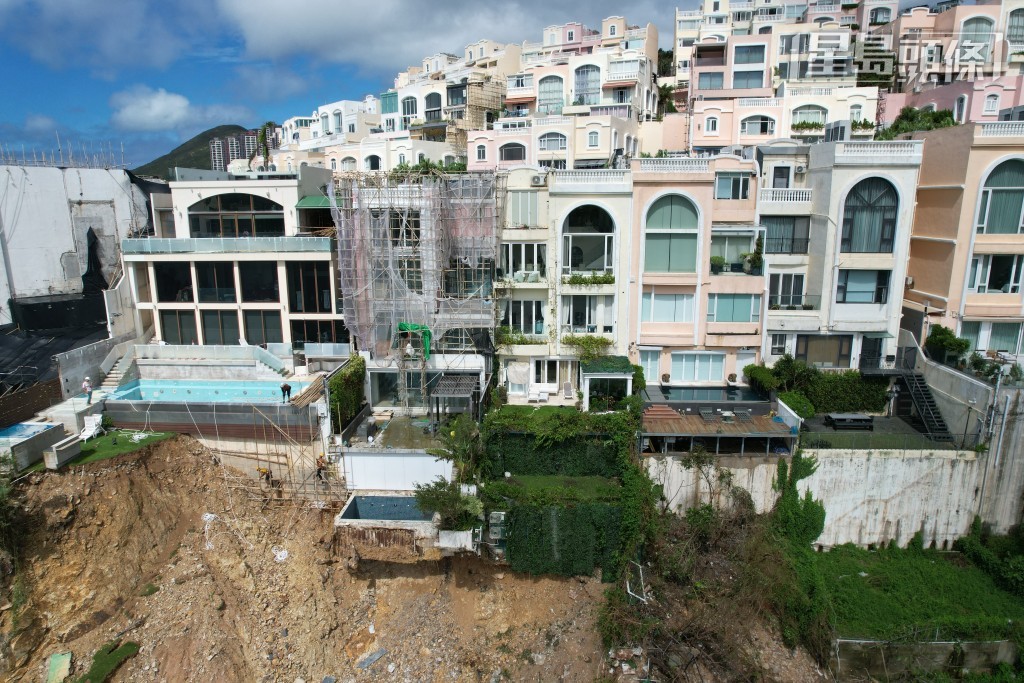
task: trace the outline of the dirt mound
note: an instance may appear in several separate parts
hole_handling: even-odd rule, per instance
[[[592,680],[601,673],[602,649],[594,626],[604,587],[594,579],[523,578],[471,557],[411,566],[364,562],[352,573],[333,546],[332,512],[306,508],[266,506],[227,486],[220,464],[194,440],[181,436],[132,455],[63,472],[33,475],[19,493],[29,524],[17,586],[6,586],[0,602],[25,602],[2,611],[4,631],[18,633],[6,646],[1,662],[10,681],[40,681],[51,653],[73,651],[76,675],[86,670],[93,651],[117,636],[137,641],[142,649],[116,672],[114,681],[319,681],[330,674],[341,680]]]

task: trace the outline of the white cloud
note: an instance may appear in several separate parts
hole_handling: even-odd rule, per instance
[[[423,57],[443,51],[461,54],[465,45],[483,38],[518,43],[528,40],[540,40],[543,26],[577,20],[599,29],[602,17],[625,14],[627,21],[643,25],[652,22],[665,28],[658,33],[663,47],[671,46],[674,11],[671,6],[649,0],[632,3],[625,11],[621,3],[613,0],[598,0],[571,9],[549,0],[512,0],[502,3],[482,3],[477,0],[448,0],[432,3],[389,0],[311,0],[303,4],[301,13],[283,9],[277,0],[216,0],[224,19],[238,28],[250,57],[273,60],[295,55],[307,55],[315,60],[354,64],[366,71],[390,73],[420,62]]]
[[[55,120],[49,116],[37,114],[31,114],[26,117],[24,127],[26,132],[30,134],[48,133],[52,133],[60,127]]]
[[[277,102],[305,92],[309,85],[308,79],[288,68],[270,65],[243,65],[235,68],[237,79],[233,84],[234,89],[242,100],[269,101]]]
[[[127,131],[180,131],[248,120],[253,116],[246,108],[232,105],[217,104],[201,106],[193,105],[185,96],[160,88],[155,90],[147,86],[138,85],[116,93],[110,97],[110,105],[113,110],[111,121],[114,127]]]

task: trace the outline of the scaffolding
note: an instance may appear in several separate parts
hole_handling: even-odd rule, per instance
[[[401,406],[409,409],[413,393],[420,393],[419,405],[430,408],[427,372],[431,339],[419,331],[399,332],[401,322],[428,329],[435,348],[448,353],[489,353],[494,333],[493,277],[503,205],[502,178],[493,173],[411,173],[371,174],[343,174],[329,190],[337,235],[339,276],[346,326],[377,367],[394,367],[398,375],[397,400]],[[409,374],[418,373],[418,386],[410,386]]]
[[[468,132],[474,130],[485,130],[502,109],[506,92],[506,83],[504,77],[476,74],[469,77],[466,82],[466,104],[462,107],[448,107],[449,124],[446,133],[446,140],[458,157],[466,156],[468,142]]]

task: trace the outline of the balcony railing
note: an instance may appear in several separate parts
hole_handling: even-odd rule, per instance
[[[646,38],[647,33],[646,28],[639,28],[637,29],[630,29],[625,32],[625,39],[642,38]]]
[[[775,107],[781,106],[782,102],[782,98],[738,98],[738,106],[742,108],[752,108]]]
[[[584,185],[597,184],[620,184],[626,182],[628,171],[608,169],[610,170],[556,170],[553,175],[557,185],[573,185],[580,184]]]
[[[920,163],[921,159],[923,141],[915,140],[911,141],[883,141],[845,142],[837,144],[835,153],[837,163],[901,165]]]
[[[731,2],[729,6],[730,11],[745,11],[753,10],[755,6],[755,2]]]
[[[534,119],[534,127],[545,126],[552,126],[569,124],[572,121],[571,117],[561,116],[550,116],[541,118]]]
[[[833,4],[829,5],[813,5],[809,7],[807,12],[809,15],[822,14],[838,14],[841,10],[841,5],[837,4]]]
[[[828,87],[796,87],[791,89],[787,88],[786,93],[792,96],[831,96],[835,89]]]
[[[980,137],[1024,137],[1024,122],[1008,121],[1001,122],[981,123]]]
[[[801,238],[783,237],[781,238],[766,238],[764,241],[764,250],[765,254],[808,254],[809,238]]]
[[[781,22],[787,20],[786,16],[782,14],[764,15],[760,15],[756,14],[752,17],[754,21],[758,21],[764,23],[774,23]]]
[[[507,87],[507,98],[516,98],[533,97],[535,93],[534,87],[532,81],[528,85],[521,87]]]
[[[639,172],[670,173],[708,173],[710,168],[708,159],[691,158],[646,158],[639,161]]]
[[[619,104],[612,104],[592,105],[590,113],[593,116],[613,116],[619,118],[627,119],[631,118],[633,107],[630,103],[621,103]]]
[[[800,310],[820,310],[821,300],[821,295],[791,294],[770,294],[768,302],[769,307],[769,311],[776,312],[784,311],[788,312]]]
[[[520,127],[510,127],[506,128],[504,127],[495,129],[495,133],[499,136],[530,135],[531,129],[529,126],[524,126]]]
[[[762,202],[810,202],[812,198],[812,189],[808,188],[767,188],[759,190],[759,200]]]
[[[202,238],[164,238],[124,239],[121,244],[123,254],[217,253],[331,252],[331,239],[327,237],[309,237],[289,236],[285,237]]]

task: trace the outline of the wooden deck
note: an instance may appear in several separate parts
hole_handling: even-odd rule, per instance
[[[647,408],[644,412],[642,425],[644,436],[707,436],[730,437],[778,437],[791,436],[791,429],[785,424],[766,416],[753,416],[750,421],[740,421],[734,418],[730,423],[722,421],[718,412],[719,420],[707,423],[700,415],[684,415],[664,404],[655,404]]]

